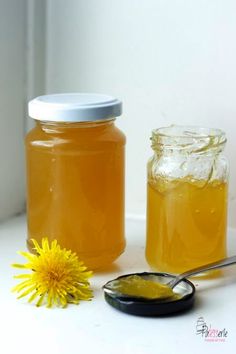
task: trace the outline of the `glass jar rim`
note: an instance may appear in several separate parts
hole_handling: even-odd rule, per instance
[[[151,139],[152,143],[152,148],[155,150],[171,149],[172,150],[182,150],[189,151],[197,153],[202,153],[209,150],[216,149],[222,151],[227,140],[225,133],[223,130],[215,128],[210,128],[198,126],[171,125],[170,126],[158,128],[153,130]]]

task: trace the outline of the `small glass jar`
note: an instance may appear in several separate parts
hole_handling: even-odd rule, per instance
[[[192,268],[218,260],[226,256],[227,205],[228,179],[228,163],[222,153],[226,142],[225,134],[222,130],[196,127],[171,126],[153,130],[151,139],[154,154],[148,163],[147,217],[146,259],[151,267],[159,271],[175,273],[180,273]]]
[[[29,115],[36,120],[36,126],[26,135],[27,188],[28,248],[32,248],[31,237],[39,241],[46,236],[50,240],[57,239],[60,245],[76,252],[81,260],[92,270],[106,266],[112,262],[123,252],[125,247],[124,228],[124,172],[125,136],[115,125],[115,118],[121,114],[121,102],[109,96],[93,94],[59,94],[38,97],[29,103]]]

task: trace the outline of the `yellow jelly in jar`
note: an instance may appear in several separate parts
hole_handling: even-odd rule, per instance
[[[147,192],[147,229],[146,258],[151,267],[158,270],[173,273],[180,273],[192,268],[218,260],[226,256],[227,199],[228,188],[227,179],[227,165],[220,155],[224,137],[216,130],[216,140],[204,150],[203,148],[200,154],[194,151],[197,148],[192,146],[193,152],[189,150],[182,159],[179,154],[183,154],[182,147],[177,151],[166,151],[164,146],[162,151],[149,162],[149,174]],[[203,136],[197,138],[208,141],[208,134],[201,132]],[[182,174],[178,172],[179,161],[183,164],[180,169],[184,167]],[[203,179],[205,173],[209,173],[208,178]],[[174,174],[179,174],[179,178],[173,178]],[[173,134],[173,128],[168,134]],[[187,139],[192,139],[189,133]],[[195,170],[196,176],[191,173]],[[155,145],[156,149],[160,146]]]
[[[97,269],[108,265],[112,262],[123,252],[125,247],[124,226],[124,174],[125,136],[115,125],[115,118],[109,115],[113,113],[120,115],[120,102],[103,95],[81,94],[45,95],[32,101],[31,117],[36,118],[36,126],[26,135],[27,179],[27,208],[28,230],[28,247],[32,248],[31,237],[39,241],[46,236],[50,240],[57,239],[60,245],[77,253],[80,259],[91,269]],[[35,117],[35,110],[40,108],[39,115]],[[48,118],[44,118],[47,112]],[[62,117],[66,121],[61,121]]]

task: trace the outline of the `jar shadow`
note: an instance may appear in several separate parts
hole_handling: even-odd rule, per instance
[[[106,266],[98,269],[96,269],[92,272],[96,275],[100,275],[112,273],[116,273],[120,271],[121,269],[118,264],[114,263],[111,264]]]

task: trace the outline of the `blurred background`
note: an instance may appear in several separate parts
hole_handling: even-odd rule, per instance
[[[126,214],[144,218],[146,203],[146,161],[152,153],[149,139],[152,129],[171,124],[198,125],[221,128],[226,131],[228,138],[226,153],[231,164],[229,225],[236,228],[236,45],[236,0],[0,0],[0,221],[25,210],[25,170],[23,136],[34,123],[27,118],[27,100],[42,94],[61,92],[90,92],[107,93],[123,100],[124,115],[117,120],[118,125],[127,135],[126,185]]]

